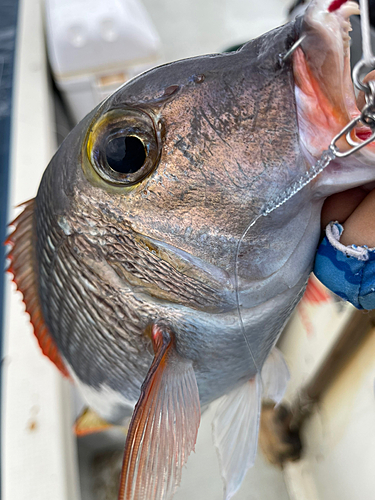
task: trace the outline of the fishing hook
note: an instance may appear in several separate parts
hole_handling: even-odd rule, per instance
[[[375,69],[375,58],[372,52],[371,39],[370,35],[371,31],[369,17],[368,0],[359,0],[360,5],[361,17],[362,52],[362,58],[355,66],[353,70],[353,81],[356,87],[365,92],[366,98],[372,94],[373,96],[375,89],[368,83],[370,82],[364,83],[363,81],[366,75]]]
[[[285,54],[280,54],[279,56],[281,64],[282,63],[286,61],[295,51],[301,44],[304,40],[306,37],[306,33],[299,38]]]

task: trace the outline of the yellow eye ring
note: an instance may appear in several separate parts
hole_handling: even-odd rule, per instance
[[[161,152],[161,144],[160,135],[153,119],[148,114],[141,110],[128,108],[111,110],[94,123],[88,135],[86,150],[89,161],[96,173],[106,182],[116,185],[131,186],[139,183],[155,169],[159,161]]]

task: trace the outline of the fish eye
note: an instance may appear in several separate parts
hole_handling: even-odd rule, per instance
[[[123,137],[116,137],[107,143],[105,154],[107,163],[112,170],[121,174],[136,173],[143,165],[146,158],[146,154],[145,147],[141,139],[135,136],[127,136]]]
[[[112,184],[131,185],[139,183],[154,170],[158,163],[161,151],[160,138],[153,119],[143,111],[131,109],[125,110],[112,110],[105,114],[98,122],[94,124],[89,134],[87,145],[87,154],[93,168],[102,179]]]

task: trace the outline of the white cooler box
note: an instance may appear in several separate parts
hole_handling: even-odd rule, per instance
[[[143,5],[137,0],[45,0],[46,16],[45,18],[48,54],[55,81],[64,96],[73,118],[78,122],[100,102],[130,78],[152,67],[157,63],[160,47],[160,39]]]

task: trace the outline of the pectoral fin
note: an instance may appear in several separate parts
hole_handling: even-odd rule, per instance
[[[297,430],[291,428],[292,414],[289,408],[283,405],[279,405],[284,395],[290,376],[288,368],[282,354],[277,348],[273,348],[262,369],[263,397],[276,403],[276,407],[271,403],[267,402],[263,405],[259,441],[259,445],[262,450],[264,455],[270,463],[281,466],[286,460],[296,460],[300,455],[302,445]]]
[[[218,452],[222,476],[224,481],[225,489],[225,500],[229,500],[238,490],[247,471],[254,463],[256,457],[261,406],[261,386],[260,375],[255,377],[223,397],[214,417],[213,426],[214,443]]]
[[[128,432],[125,448],[119,495],[119,500],[170,500],[181,478],[182,469],[195,445],[200,419],[200,406],[198,389],[191,361],[184,359],[176,352],[173,335],[153,324],[151,333],[155,356],[141,390],[141,395],[135,408]]]
[[[261,373],[223,397],[221,402],[217,409],[213,423],[213,430],[214,442],[218,452],[222,476],[225,484],[225,500],[229,500],[238,490],[248,469],[254,465],[257,449],[262,397],[267,397],[279,404],[284,394],[289,377],[289,372],[281,352],[274,348],[265,362]]]
[[[279,404],[283,397],[290,377],[289,371],[283,356],[279,349],[274,347],[265,362],[262,369],[263,398],[267,398],[272,400],[277,404]]]

